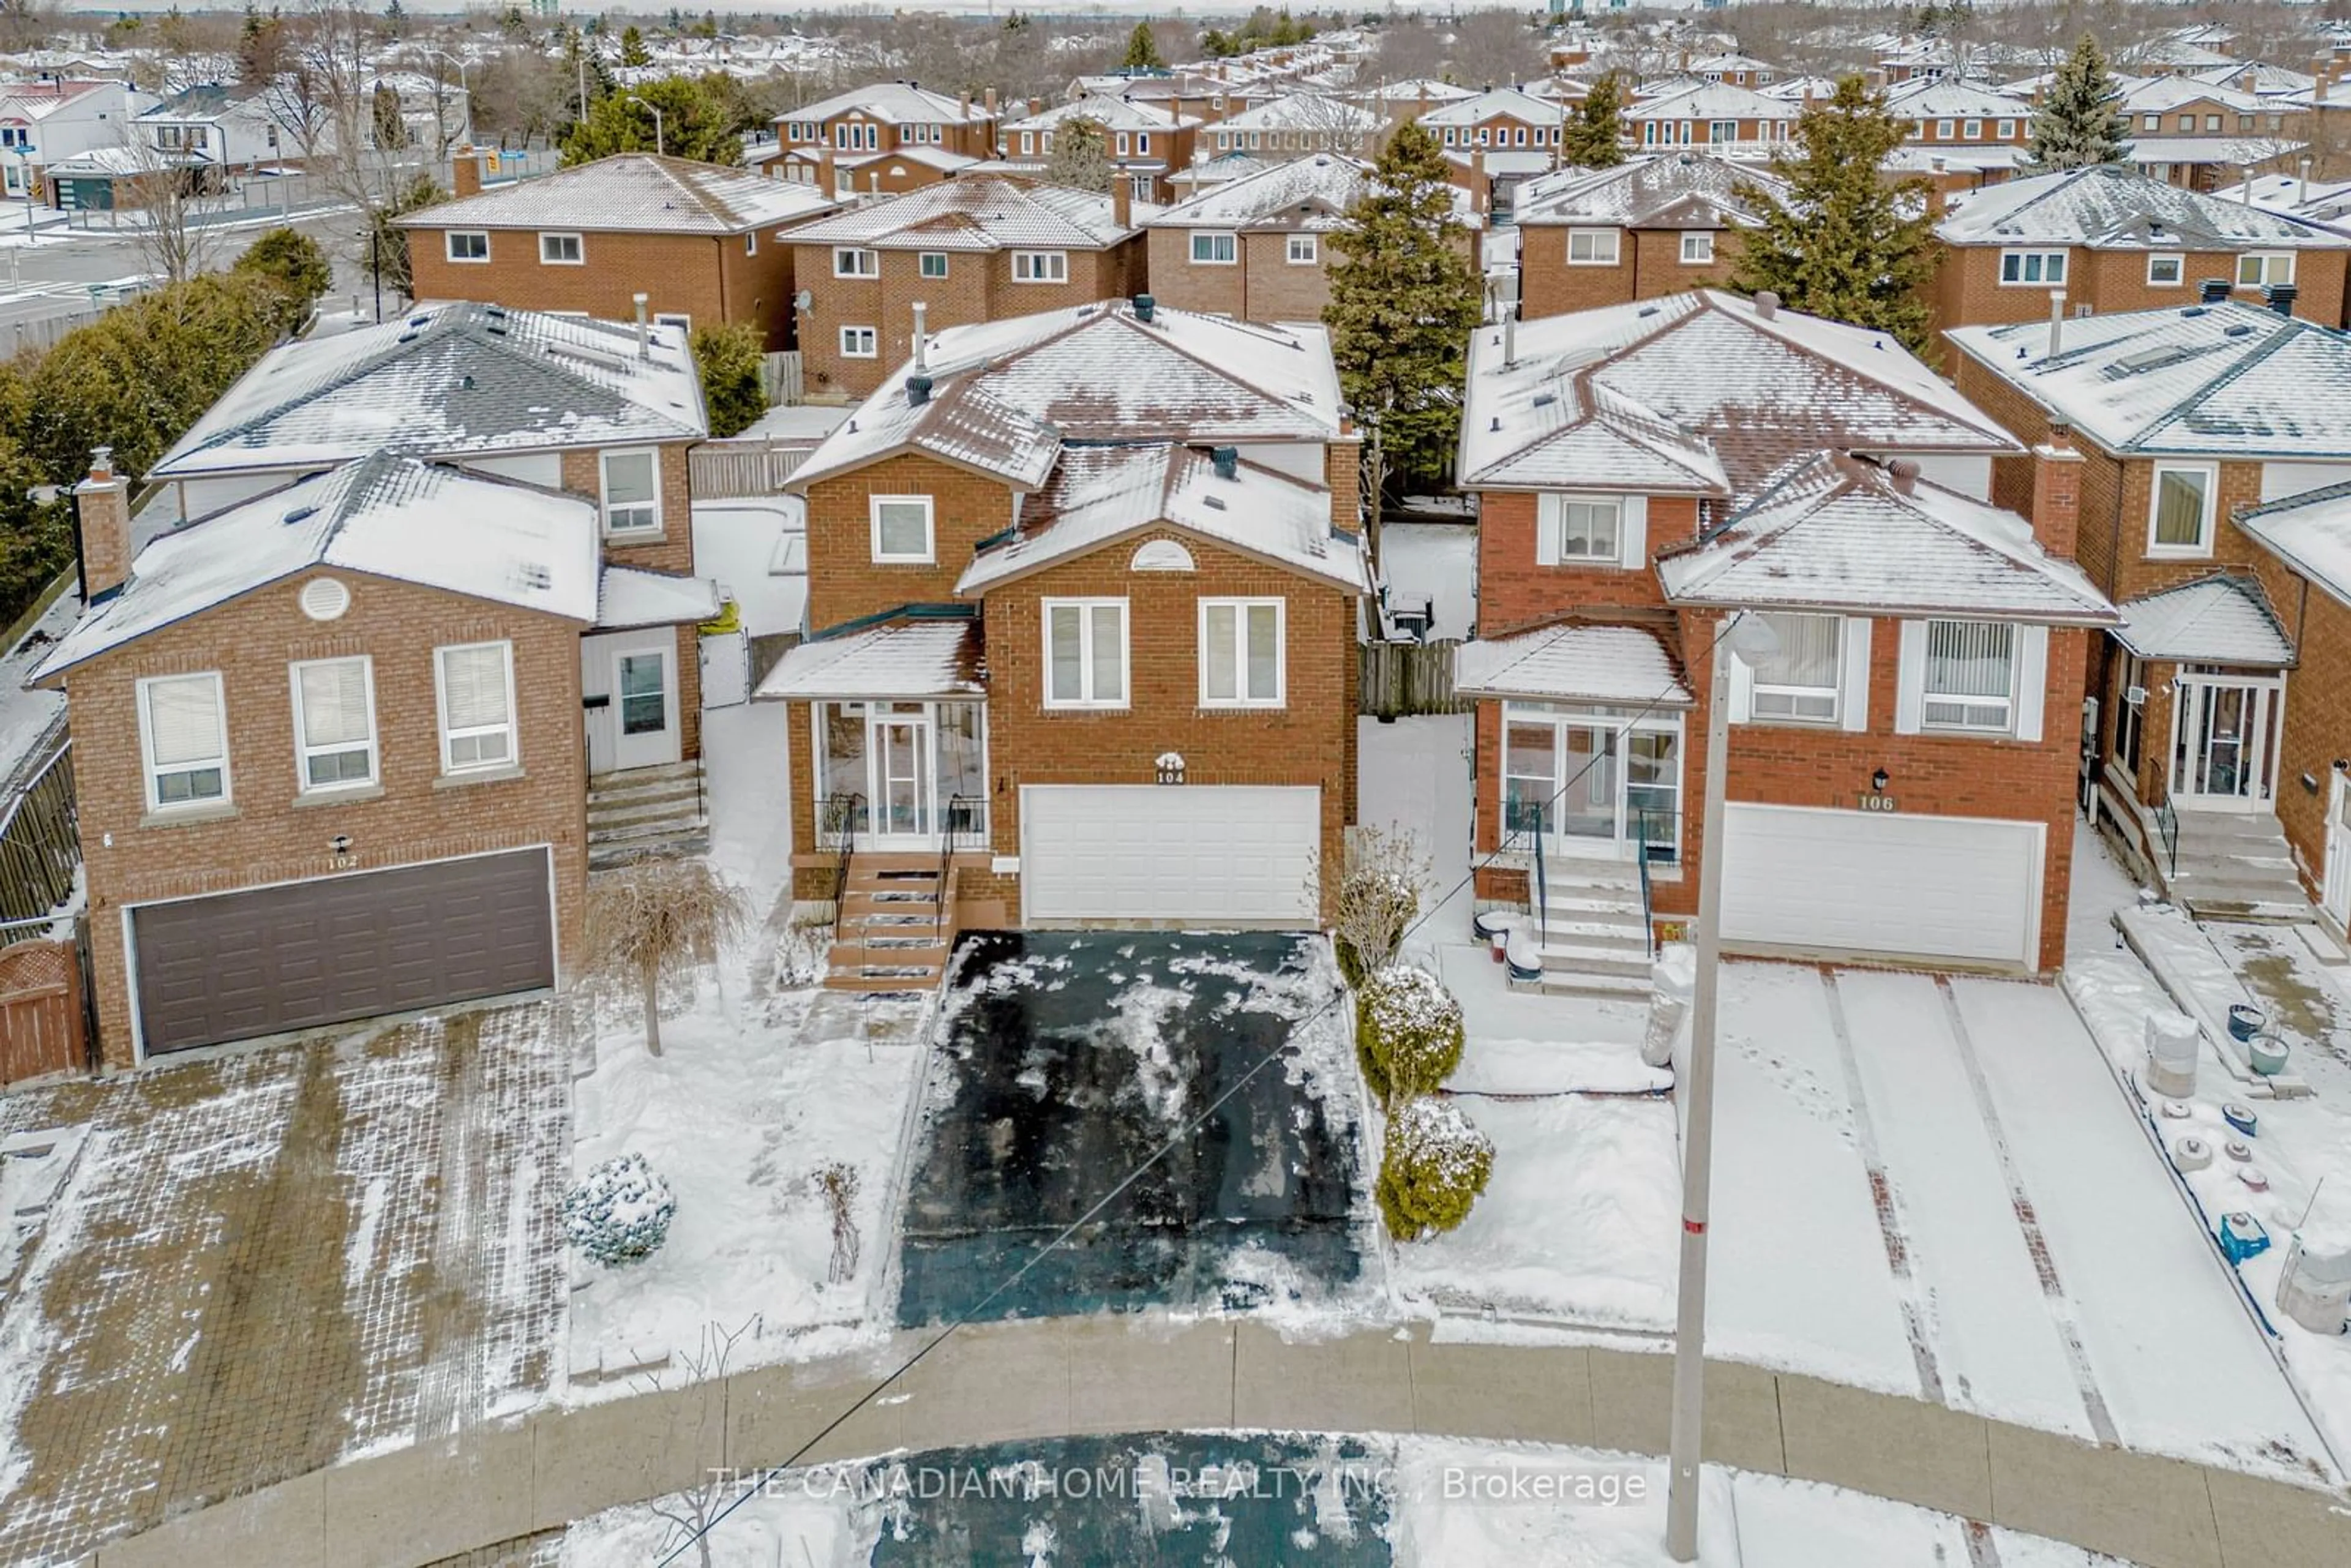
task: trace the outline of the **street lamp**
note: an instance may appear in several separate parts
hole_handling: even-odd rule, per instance
[[[628,95],[625,101],[644,109],[653,117],[656,132],[656,151],[658,156],[665,156],[665,145],[663,111],[638,96]]]
[[[1734,653],[1752,665],[1777,652],[1779,639],[1758,615],[1735,609],[1715,631],[1709,681],[1695,977],[1691,1005],[1692,1031],[1687,1073],[1680,1086],[1686,1111],[1683,1199],[1670,1436],[1667,1548],[1676,1563],[1696,1560],[1703,1404],[1704,1342],[1720,937],[1721,896],[1731,659]]]

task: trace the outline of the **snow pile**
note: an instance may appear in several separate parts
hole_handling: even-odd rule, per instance
[[[593,1260],[610,1266],[632,1263],[650,1257],[664,1241],[678,1205],[666,1181],[653,1172],[641,1154],[630,1153],[599,1163],[566,1197],[563,1208],[568,1240]]]

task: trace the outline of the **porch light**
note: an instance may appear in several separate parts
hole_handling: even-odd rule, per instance
[[[1871,780],[1873,791],[1882,795],[1887,787],[1890,777],[1886,769],[1880,766],[1873,774]]]

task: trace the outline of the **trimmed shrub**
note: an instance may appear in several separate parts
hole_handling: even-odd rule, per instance
[[[762,376],[765,339],[759,329],[745,321],[697,326],[691,332],[691,350],[700,376],[713,439],[723,439],[738,434],[767,413],[768,403]]]
[[[1465,1220],[1491,1176],[1493,1144],[1455,1105],[1423,1096],[1405,1103],[1390,1123],[1375,1193],[1390,1233],[1400,1241],[1416,1240],[1454,1229]]]
[[[677,1205],[667,1183],[652,1170],[642,1155],[630,1153],[599,1163],[566,1197],[562,1207],[569,1242],[598,1263],[616,1266],[645,1259],[662,1246]]]
[[[1383,1104],[1434,1092],[1450,1076],[1460,1061],[1466,1040],[1461,1008],[1433,974],[1414,966],[1390,966],[1367,976],[1358,995],[1357,1054],[1367,1085]]]

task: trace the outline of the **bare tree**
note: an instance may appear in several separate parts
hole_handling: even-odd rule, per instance
[[[671,1525],[661,1546],[664,1560],[690,1544],[695,1547],[700,1568],[712,1568],[711,1530],[737,1491],[741,1477],[716,1466],[704,1471],[704,1479],[694,1487],[647,1504],[652,1512]],[[715,1321],[704,1325],[699,1349],[672,1358],[684,1375],[685,1387],[697,1394],[695,1442],[713,1420],[724,1421],[726,1379],[733,1353],[738,1342],[758,1321],[756,1315],[730,1332]],[[664,1383],[657,1374],[638,1379],[646,1392],[660,1392]]]
[[[171,283],[182,282],[209,269],[219,249],[220,230],[204,220],[221,207],[218,198],[209,193],[206,167],[141,143],[133,148],[134,172],[120,184],[116,222],[127,212],[136,219],[130,229],[134,246],[149,269]]]
[[[833,1242],[828,1268],[828,1282],[841,1284],[852,1280],[856,1270],[861,1245],[852,1208],[861,1186],[858,1170],[845,1162],[835,1161],[820,1168],[816,1174],[816,1185],[827,1206]]]
[[[1447,47],[1437,32],[1417,15],[1406,14],[1393,16],[1380,30],[1368,64],[1374,85],[1436,78],[1443,68]]]
[[[1456,23],[1449,55],[1454,74],[1462,85],[1471,87],[1509,87],[1541,77],[1548,68],[1548,54],[1542,37],[1531,26],[1522,12],[1496,9],[1468,13]]]
[[[1411,924],[1419,912],[1423,894],[1433,879],[1433,862],[1410,830],[1366,825],[1348,830],[1343,849],[1333,934],[1342,967],[1351,983],[1393,961]],[[1309,889],[1320,887],[1320,863],[1309,873]]]
[[[751,914],[745,894],[701,860],[645,860],[598,876],[590,887],[586,927],[589,967],[641,986],[648,1053],[660,1056],[659,986],[664,977],[687,972],[747,931]]]
[[[1290,119],[1286,132],[1301,137],[1303,150],[1311,152],[1334,152],[1353,156],[1360,155],[1382,124],[1377,116],[1333,94],[1300,91],[1283,101]]]

